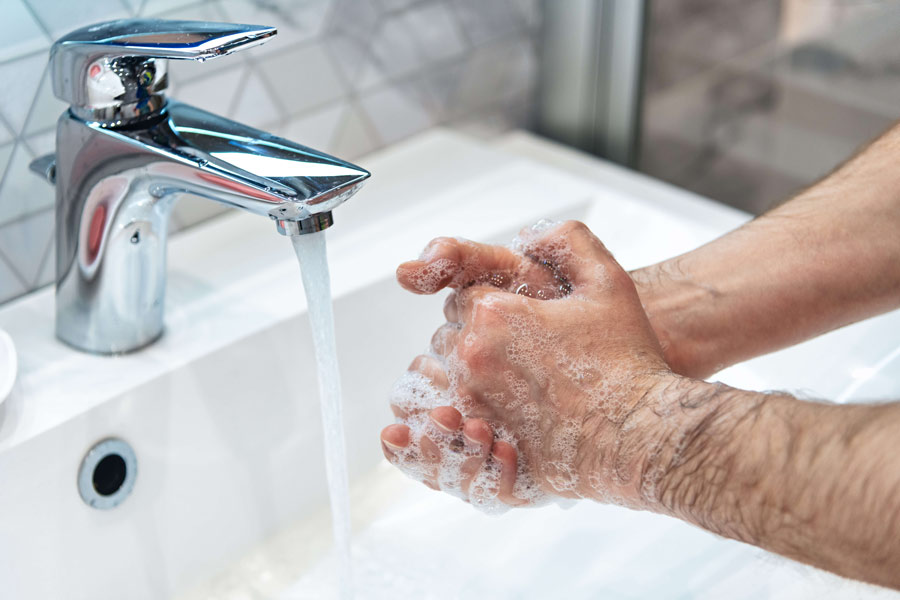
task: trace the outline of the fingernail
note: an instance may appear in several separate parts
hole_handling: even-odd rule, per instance
[[[389,448],[395,451],[400,451],[404,449],[404,447],[400,446],[397,445],[386,440],[382,440],[382,443],[386,445]]]
[[[491,458],[499,462],[501,461],[500,457],[498,457],[492,450],[491,454]]]
[[[480,445],[482,443],[472,438],[465,433],[464,432],[464,437],[468,442],[472,444],[476,444]]]
[[[433,415],[429,414],[429,419],[433,422],[435,426],[445,433],[451,433],[454,431],[438,421]]]

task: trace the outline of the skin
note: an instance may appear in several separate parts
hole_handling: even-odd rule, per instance
[[[720,534],[853,578],[900,589],[900,456],[896,451],[900,403],[836,405],[799,400],[788,395],[749,392],[698,380],[726,366],[900,306],[900,173],[891,165],[900,153],[900,128],[895,128],[820,183],[770,213],[697,250],[628,275],[584,225],[571,221],[541,232],[528,232],[521,251],[444,238],[433,241],[421,259],[405,263],[397,270],[400,284],[418,294],[453,289],[444,310],[448,323],[434,336],[432,353],[417,358],[410,367],[466,400],[458,409],[444,405],[424,414],[397,414],[404,419],[426,419],[478,451],[461,467],[468,481],[482,468],[500,469],[499,500],[514,507],[525,503],[515,493],[516,476],[525,471],[546,495],[593,499],[674,516]],[[410,443],[408,427],[397,423],[384,428],[381,438],[389,461]],[[422,439],[422,461],[435,467],[425,483],[435,487],[443,448],[432,440]],[[525,361],[520,350],[537,338],[543,344]],[[494,439],[498,426],[513,434],[516,444]],[[441,260],[441,277],[422,278]]]

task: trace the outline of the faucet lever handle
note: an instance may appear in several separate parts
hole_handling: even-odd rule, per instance
[[[123,104],[160,95],[167,83],[165,62],[158,59],[175,59],[204,61],[263,43],[278,33],[275,27],[212,22],[151,19],[127,19],[100,23],[75,30],[56,41],[51,48],[49,69],[55,95],[91,117],[94,111],[106,112]]]

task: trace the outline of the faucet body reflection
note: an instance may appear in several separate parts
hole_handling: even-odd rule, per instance
[[[273,219],[282,234],[314,233],[333,224],[331,210],[355,193],[369,174],[364,168],[179,102],[167,101],[161,93],[167,83],[165,58],[209,58],[257,43],[275,33],[275,29],[239,25],[160,21],[119,21],[77,30],[56,43],[51,53],[51,73],[64,79],[53,83],[55,93],[73,105],[58,121],[56,156],[39,159],[32,166],[57,184],[56,333],[61,340],[79,349],[104,354],[127,352],[147,345],[162,335],[166,271],[166,242],[169,217],[176,199],[187,193]]]

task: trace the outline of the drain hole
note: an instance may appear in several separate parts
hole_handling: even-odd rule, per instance
[[[119,454],[109,454],[99,461],[93,472],[92,481],[94,489],[103,496],[110,496],[119,490],[126,479],[127,471],[127,467],[124,459]]]
[[[106,510],[114,508],[126,499],[133,490],[138,470],[136,455],[130,445],[121,439],[108,438],[96,444],[87,452],[79,468],[77,482],[79,494],[86,504],[93,508]]]

